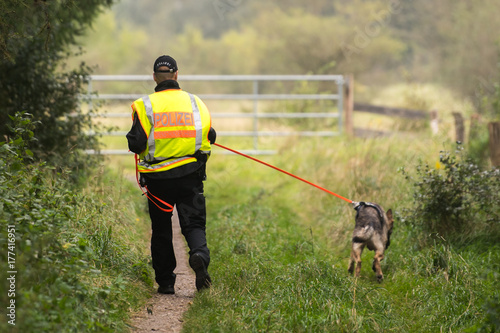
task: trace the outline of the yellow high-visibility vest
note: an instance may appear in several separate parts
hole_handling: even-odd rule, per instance
[[[209,156],[211,152],[211,146],[208,138],[208,134],[211,127],[211,117],[205,104],[196,96],[178,89],[168,89],[151,94],[135,101],[132,105],[132,119],[137,112],[138,119],[148,138],[147,143],[147,148],[139,154],[140,161],[137,166],[139,172],[144,173],[163,172],[198,160],[193,155],[198,152]]]

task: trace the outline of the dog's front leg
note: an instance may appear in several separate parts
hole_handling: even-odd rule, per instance
[[[381,268],[381,264],[380,262],[384,259],[384,255],[383,252],[376,250],[372,267],[373,271],[377,274],[376,275],[378,282],[382,282],[383,278],[383,274]]]

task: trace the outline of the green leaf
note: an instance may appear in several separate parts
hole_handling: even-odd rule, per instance
[[[22,163],[15,161],[17,162],[14,162],[11,166],[11,171],[16,172],[20,171],[21,170],[23,166]]]

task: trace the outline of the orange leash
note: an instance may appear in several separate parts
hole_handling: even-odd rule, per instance
[[[145,186],[145,187],[147,191],[145,192],[140,184],[139,180],[139,176],[138,165],[139,159],[137,154],[135,154],[136,172],[136,180],[141,190],[145,196],[161,210],[165,212],[172,212],[174,207],[161,199],[155,196],[148,190],[147,186]],[[165,208],[159,206],[161,205],[158,204],[152,199],[148,196],[148,193],[155,199],[160,203],[169,208]]]
[[[355,203],[355,202],[342,196],[335,193],[320,186],[306,180],[291,173],[274,166],[255,158],[227,147],[224,146],[217,143],[214,143],[214,145],[232,152],[236,154],[240,155],[257,162],[267,166],[295,178],[304,182],[319,189],[337,197],[349,203]]]

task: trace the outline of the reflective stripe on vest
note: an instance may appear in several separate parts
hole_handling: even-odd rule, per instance
[[[193,157],[187,156],[189,157],[184,157],[172,160],[169,160],[165,162],[152,165],[144,161],[139,162],[138,165],[148,169],[148,171],[144,170],[140,172],[156,172],[163,168],[165,168],[177,163],[190,159],[196,159]]]
[[[148,140],[149,154],[144,158],[147,160],[153,161],[154,159],[155,147],[154,128],[154,115],[152,105],[149,96],[144,96],[143,101],[145,108],[146,114],[148,119],[152,125],[148,138]]]
[[[196,131],[192,130],[179,130],[175,131],[169,131],[155,132],[154,137],[156,139],[180,138],[195,138],[196,136]]]
[[[202,144],[202,123],[199,109],[194,96],[192,94],[188,93],[188,94],[190,98],[193,112],[195,129],[196,131],[196,138],[195,151],[197,151],[201,148]]]

